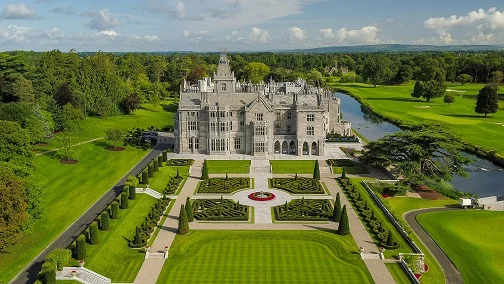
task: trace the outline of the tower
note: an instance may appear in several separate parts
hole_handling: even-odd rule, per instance
[[[217,71],[214,75],[214,83],[215,93],[235,93],[235,87],[236,79],[233,72],[231,71],[231,67],[227,55],[226,50],[222,49],[220,53],[220,56]]]

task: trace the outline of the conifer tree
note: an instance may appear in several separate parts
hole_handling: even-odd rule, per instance
[[[99,240],[98,230],[98,226],[97,222],[92,222],[89,227],[89,241],[91,245],[93,245],[98,244]]]
[[[388,236],[386,241],[386,245],[392,247],[395,245],[394,238],[393,240],[393,235],[391,231],[389,231]]]
[[[108,212],[102,212],[101,217],[101,230],[105,231],[109,230],[109,216]]]
[[[202,173],[201,179],[204,180],[209,179],[208,172],[208,170],[206,160],[205,160],[203,164]]]
[[[314,180],[320,180],[320,172],[318,160],[316,160],[314,168],[313,177]]]
[[[338,222],[340,222],[339,221],[341,217],[342,210],[341,206],[340,195],[341,194],[337,193],[336,198],[334,205],[333,215],[332,217],[333,221]]]
[[[189,232],[189,227],[188,220],[185,207],[184,205],[181,205],[179,217],[178,231],[176,232],[180,235],[187,235]]]
[[[140,228],[138,227],[136,227],[136,231],[133,244],[137,246],[141,245],[141,241]]]
[[[338,230],[338,234],[343,235],[347,235],[350,233],[349,226],[349,222],[347,213],[346,209],[346,205],[344,205],[341,213],[341,217],[339,223]]]
[[[75,255],[78,261],[79,260],[84,260],[86,257],[86,238],[85,236],[81,234],[77,239],[76,241],[76,245],[75,249],[76,251]]]
[[[119,217],[119,206],[118,202],[114,201],[111,205],[111,218],[114,219],[118,219]]]
[[[194,220],[193,210],[191,202],[190,197],[187,197],[186,200],[185,208],[187,216],[188,222],[193,222]]]
[[[343,166],[341,177],[341,179],[346,179],[346,171],[344,167]]]

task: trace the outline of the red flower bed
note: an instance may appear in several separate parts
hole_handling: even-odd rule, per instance
[[[381,194],[383,198],[390,198],[394,196],[391,195],[386,193],[382,193],[384,194]]]
[[[422,274],[418,273],[416,273],[414,274],[417,280],[419,280],[422,276]]]
[[[426,273],[429,269],[427,264],[425,262],[424,264],[424,270]]]
[[[275,195],[272,193],[266,192],[260,193],[262,192],[255,192],[248,195],[248,198],[255,201],[267,201],[271,200],[275,198]],[[263,196],[260,195],[262,194]]]

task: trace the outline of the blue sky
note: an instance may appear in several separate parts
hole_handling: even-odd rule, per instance
[[[504,44],[504,4],[500,1],[433,0],[415,1],[405,0],[401,1],[393,0],[386,1],[372,0],[349,1],[323,0],[103,0],[29,0],[21,1],[1,0],[0,5],[0,50],[32,50],[39,51],[55,49],[67,51],[73,48],[79,51],[169,51],[174,50],[215,51],[222,47],[232,50],[265,50],[307,48],[327,46],[391,43],[448,45],[453,44]]]

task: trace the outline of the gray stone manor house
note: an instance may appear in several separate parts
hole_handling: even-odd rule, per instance
[[[334,98],[331,91],[309,85],[301,78],[294,82],[274,82],[255,84],[238,82],[232,71],[226,53],[221,52],[217,70],[212,78],[205,78],[192,85],[184,80],[181,85],[179,106],[175,119],[175,152],[183,154],[244,154],[257,156],[275,154],[306,155],[324,155],[326,133],[335,133],[345,136],[351,135],[351,124],[340,119],[340,99]]]

